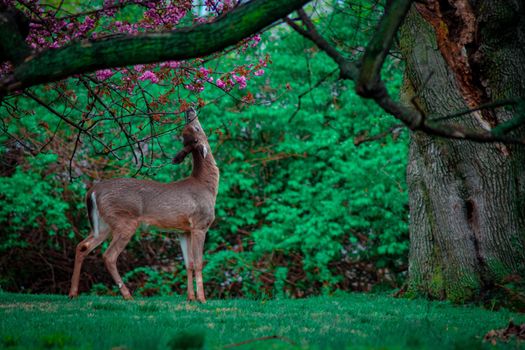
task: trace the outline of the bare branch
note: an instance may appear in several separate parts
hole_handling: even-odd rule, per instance
[[[392,44],[394,37],[405,17],[412,3],[412,0],[395,0],[390,3],[381,19],[375,32],[365,51],[361,64],[359,76],[356,82],[356,91],[360,96],[367,97],[373,97],[376,89],[383,89],[380,83],[381,77],[381,69]]]
[[[86,88],[92,95],[97,102],[113,117],[113,119],[117,124],[124,135],[130,148],[132,154],[136,164],[139,164],[139,161],[135,153],[131,140],[135,141],[133,137],[127,131],[118,118],[115,114],[113,110],[110,109],[95,91],[93,91],[91,87],[87,81],[81,78],[80,80]],[[142,150],[141,153],[142,155]]]
[[[65,122],[76,129],[84,133],[102,145],[107,152],[112,153],[117,159],[121,159],[111,149],[107,144],[98,138],[93,135],[86,129],[81,125],[75,123],[61,114],[53,108],[46,103],[40,99],[30,91],[25,91],[24,94],[32,99],[40,105]]]
[[[301,107],[301,101],[303,97],[318,87],[323,83],[330,77],[335,73],[336,73],[338,69],[335,69],[318,80],[315,84],[305,91],[301,93],[298,97],[298,102],[297,107],[293,114],[292,114],[288,120],[288,123],[292,122],[292,121],[299,111],[300,111]]]
[[[315,43],[320,49],[324,51],[338,64],[340,71],[340,78],[345,79],[356,80],[359,71],[355,64],[347,59],[338,52],[325,38],[320,35],[311,21],[304,11],[301,8],[298,12],[302,22],[307,26],[307,30],[299,26],[289,18],[284,18],[285,22],[291,26],[296,31],[304,37]]]
[[[363,143],[374,141],[381,139],[391,134],[392,134],[394,138],[404,129],[404,125],[399,124],[393,126],[387,130],[379,134],[372,136],[368,137],[367,138],[365,133],[365,135],[361,135],[354,138],[354,144],[356,147],[362,144]]]
[[[231,348],[247,344],[254,342],[261,341],[269,340],[278,339],[290,344],[291,345],[295,346],[296,344],[294,341],[284,336],[273,335],[271,336],[267,336],[255,338],[236,343],[225,345],[224,348]]]
[[[402,122],[413,131],[421,131],[431,135],[455,139],[467,140],[477,142],[501,142],[515,144],[525,144],[525,139],[510,137],[505,134],[525,123],[525,117],[516,118],[497,127],[491,131],[469,129],[460,125],[440,123],[439,119],[449,119],[450,117],[427,119],[424,114],[414,108],[405,105],[394,100],[389,94],[380,74],[385,58],[389,51],[395,35],[413,1],[410,0],[392,0],[385,13],[381,19],[377,30],[367,48],[359,69],[355,63],[344,57],[325,39],[320,35],[311,21],[302,10],[297,11],[306,28],[301,27],[289,19],[284,19],[293,29],[316,44],[319,48],[327,53],[339,66],[341,79],[348,79],[356,82],[356,92],[365,98],[373,99],[381,108]],[[461,114],[470,114],[470,110]]]

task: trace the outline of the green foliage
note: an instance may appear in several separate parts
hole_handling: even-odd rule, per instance
[[[407,133],[391,134],[372,142],[356,143],[391,129],[397,123],[373,103],[356,96],[352,83],[338,81],[336,66],[330,58],[287,27],[278,27],[263,35],[259,49],[249,48],[242,54],[234,52],[204,65],[218,73],[232,71],[234,64],[271,58],[265,74],[250,81],[246,90],[232,90],[228,96],[211,84],[205,85],[200,118],[221,171],[221,177],[215,222],[207,235],[204,276],[208,297],[298,297],[314,294],[333,293],[338,289],[368,290],[378,282],[397,287],[405,272],[408,243],[407,189],[404,179],[407,149]],[[79,144],[73,160],[68,159],[75,145],[76,130],[69,128],[47,110],[28,100],[20,100],[36,113],[8,125],[8,132],[44,144],[55,134],[49,153],[18,160],[19,165],[13,173],[0,178],[0,222],[2,229],[0,252],[17,247],[23,255],[65,251],[71,265],[74,253],[74,244],[87,235],[88,228],[83,199],[86,187],[100,178],[132,176],[169,182],[189,174],[190,160],[179,166],[171,165],[170,159],[181,147],[177,132],[181,125],[168,118],[159,133],[172,130],[148,142],[142,165],[136,164],[127,144],[127,137],[101,116],[98,128],[111,137],[107,144],[120,149],[109,155],[102,145],[92,140]],[[185,291],[186,276],[177,243],[169,234],[139,235],[129,245],[119,261],[119,267],[126,282],[137,295],[166,295]],[[373,24],[381,13],[381,5],[367,3],[339,2],[328,2],[336,9],[314,17],[320,31],[332,40],[343,54],[358,57]],[[138,140],[150,136],[147,119],[128,113],[120,120]],[[389,89],[395,91],[400,89],[402,62],[390,56],[383,71]],[[16,272],[2,272],[0,282],[10,290],[21,290],[17,270],[33,276],[32,266],[20,262]],[[102,284],[93,285],[93,293],[117,293],[100,262],[91,276]],[[87,92],[71,85],[70,90],[76,101],[90,102]],[[144,85],[148,94],[160,98],[170,87]],[[2,159],[14,152],[4,134],[0,139]],[[139,93],[129,102],[139,110],[150,110]],[[69,272],[54,271],[61,287],[63,292],[70,277]],[[49,265],[66,263],[56,254],[44,254]],[[50,291],[48,271],[42,272],[40,290]],[[175,109],[168,103],[152,107],[159,112]],[[385,283],[379,270],[394,274],[394,278]],[[347,16],[343,6],[350,6],[359,16]],[[37,90],[42,96],[51,92]],[[115,104],[114,109],[128,108]],[[44,241],[33,239],[38,234]]]
[[[163,349],[191,348],[222,349],[229,345],[248,342],[243,348],[258,349],[430,349],[517,349],[522,345],[514,338],[507,343],[499,340],[496,347],[483,341],[483,336],[491,330],[505,328],[512,318],[517,325],[525,322],[525,315],[503,311],[493,312],[471,306],[454,306],[449,303],[401,299],[380,295],[358,293],[350,294],[339,292],[336,296],[306,298],[298,300],[211,300],[206,304],[186,303],[183,296],[142,298],[126,301],[112,297],[84,296],[70,301],[65,296],[39,295],[0,294],[0,306],[2,321],[0,325],[0,339],[17,339],[9,349],[73,348],[78,349]]]
[[[147,296],[156,295],[171,295],[173,292],[173,288],[177,281],[180,281],[172,271],[162,271],[149,267],[138,267],[125,274],[123,280],[126,284],[135,279],[140,282],[137,284],[138,288],[134,291],[139,295]]]
[[[329,57],[311,47],[311,43],[287,32],[278,32],[266,36],[267,52],[272,58],[271,68],[259,83],[249,90],[261,104],[247,108],[236,100],[223,100],[203,108],[201,120],[207,129],[216,131],[210,137],[222,175],[217,206],[217,224],[209,234],[208,249],[225,246],[235,253],[228,253],[229,262],[235,261],[234,254],[263,274],[269,273],[279,286],[273,293],[297,296],[300,289],[329,293],[342,284],[340,262],[373,261],[377,268],[400,269],[406,264],[408,220],[407,191],[404,176],[407,149],[405,134],[355,146],[355,138],[381,133],[394,125],[394,120],[372,103],[365,102],[355,94],[351,83],[336,81],[336,75],[330,76],[336,66]],[[391,60],[385,69],[390,89],[398,89],[401,83],[400,62]],[[297,271],[301,271],[307,281],[294,281]],[[329,76],[316,89],[314,83]],[[290,256],[298,256],[300,260],[286,259]],[[238,269],[229,275],[239,276]],[[215,259],[207,255],[208,263]],[[290,276],[283,275],[283,271],[289,271]]]
[[[41,154],[29,159],[27,167],[18,166],[12,176],[0,177],[0,199],[3,203],[0,207],[0,224],[3,228],[3,234],[0,239],[0,253],[15,247],[25,247],[29,245],[28,238],[32,236],[30,232],[38,231],[48,237],[48,244],[53,244],[52,238],[58,234],[71,238],[75,235],[66,214],[70,206],[63,196],[67,187],[63,186],[54,172],[56,168],[57,154]]]

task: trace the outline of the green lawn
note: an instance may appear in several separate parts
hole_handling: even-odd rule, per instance
[[[189,346],[217,349],[232,345],[234,349],[416,349],[460,349],[495,348],[482,341],[483,334],[492,329],[505,327],[511,318],[518,322],[525,322],[525,315],[505,311],[493,312],[470,306],[460,307],[445,303],[402,299],[370,294],[343,294],[331,297],[316,297],[298,300],[274,300],[264,301],[242,300],[212,300],[204,305],[187,303],[181,296],[137,299],[127,302],[117,297],[84,296],[72,301],[61,295],[25,295],[0,293],[0,348],[25,349],[39,348],[50,349],[62,348],[79,349],[177,349]],[[508,344],[498,344],[497,348],[517,349],[521,345],[514,340]],[[278,335],[277,339],[256,339]],[[251,341],[243,345],[238,343]]]

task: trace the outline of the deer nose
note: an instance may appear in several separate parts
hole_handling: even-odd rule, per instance
[[[184,135],[183,138],[183,144],[186,145],[184,146],[193,144],[197,141],[196,138],[190,135]]]

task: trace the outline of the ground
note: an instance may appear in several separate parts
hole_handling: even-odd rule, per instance
[[[245,349],[485,349],[495,348],[482,337],[491,329],[504,328],[511,319],[520,323],[525,322],[525,315],[502,310],[495,312],[472,306],[455,306],[448,303],[394,298],[388,295],[366,294],[340,294],[328,297],[315,297],[297,300],[212,300],[204,305],[186,302],[182,296],[139,298],[132,301],[124,301],[118,297],[82,296],[75,300],[59,295],[29,295],[0,293],[0,348],[21,349],[41,348],[46,349],[175,349],[194,348],[217,349],[228,348]],[[496,348],[525,348],[525,344],[512,339],[509,343],[498,342]]]

